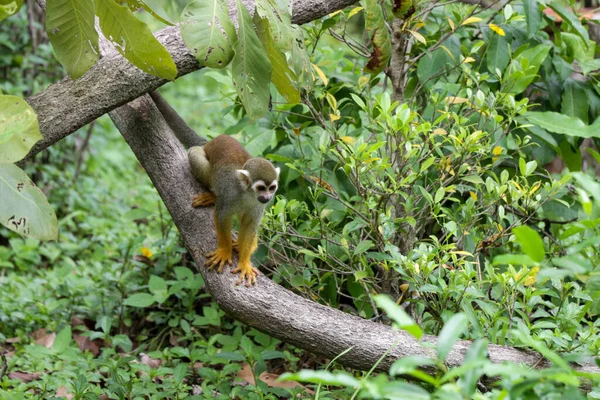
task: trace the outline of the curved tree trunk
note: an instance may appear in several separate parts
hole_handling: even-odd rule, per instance
[[[406,332],[394,330],[389,326],[365,320],[316,303],[296,295],[263,276],[259,276],[256,285],[250,288],[235,285],[237,277],[229,273],[230,267],[221,274],[209,271],[202,267],[200,271],[212,296],[222,309],[235,319],[288,343],[326,357],[332,358],[351,348],[338,362],[348,367],[364,370],[370,369],[387,350],[387,355],[378,365],[378,370],[387,370],[396,359],[417,354],[435,357],[435,351],[423,346]],[[193,177],[188,166],[186,154],[148,94],[110,113],[110,115],[150,177],[171,214],[188,250],[198,266],[204,265],[204,255],[216,248],[216,238],[213,226],[212,209],[195,209],[191,207],[192,197],[202,189]],[[488,345],[489,357],[495,363],[509,362],[524,363],[534,368],[548,367],[548,363],[539,354],[499,345]],[[450,367],[461,365],[471,341],[458,341],[446,359]],[[436,343],[438,337],[426,335],[422,341]],[[596,366],[585,366],[580,370],[600,372]]]

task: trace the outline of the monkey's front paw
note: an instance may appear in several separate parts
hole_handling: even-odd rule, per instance
[[[246,286],[249,287],[256,283],[256,277],[260,274],[259,270],[252,266],[251,262],[240,262],[236,268],[230,271],[233,273],[239,273],[240,275],[236,283],[238,285],[246,281]]]
[[[218,267],[217,272],[220,273],[224,270],[225,264],[232,265],[232,254],[231,250],[223,249],[218,247],[215,251],[208,254],[205,264],[206,267],[211,270]]]
[[[202,207],[206,207],[214,205],[216,201],[216,198],[214,194],[210,192],[207,192],[196,195],[193,199],[192,202],[192,206],[195,208]]]

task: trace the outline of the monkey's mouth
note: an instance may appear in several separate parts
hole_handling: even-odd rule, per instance
[[[265,204],[269,202],[270,201],[270,197],[263,196],[259,196],[257,200],[263,204]]]

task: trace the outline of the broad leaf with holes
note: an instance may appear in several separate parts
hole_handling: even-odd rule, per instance
[[[265,115],[267,111],[270,95],[269,85],[271,80],[271,63],[265,54],[265,50],[256,33],[252,19],[248,11],[240,0],[236,0],[239,29],[238,30],[238,40],[235,45],[235,53],[232,63],[232,69],[233,79],[236,90],[249,117],[254,120]]]
[[[25,157],[35,143],[42,139],[40,132],[36,114],[26,101],[16,96],[6,95],[0,95],[0,164],[17,162]]]
[[[127,6],[121,6],[112,0],[96,0],[96,13],[100,21],[100,26],[107,39],[112,41],[118,51],[134,65],[146,73],[169,80],[174,80],[177,75],[177,69],[173,60],[168,52],[160,42],[156,39],[147,25],[137,19]]]
[[[47,4],[46,17],[46,27],[48,35],[58,59],[72,79],[78,79],[95,64],[99,58],[98,35],[94,26],[94,0],[48,0]]]
[[[293,40],[295,36],[292,28],[290,11],[288,2],[287,7],[281,7],[273,0],[256,0],[256,11],[255,16],[268,20],[268,26],[272,40],[277,48],[284,51],[291,50]]]
[[[236,34],[234,26],[228,16],[228,10],[226,1],[222,0],[196,0],[187,6],[184,10],[182,16],[181,33],[183,39],[187,46],[202,66],[206,66],[212,68],[223,68],[227,66],[233,57],[234,54],[232,46],[236,39]]]
[[[366,14],[365,21],[365,27],[369,38],[371,38],[373,47],[370,59],[364,70],[373,74],[377,74],[387,67],[389,61],[391,56],[391,42],[388,30],[385,21],[382,8],[377,0],[366,0],[365,5],[365,10]]]
[[[0,205],[0,223],[10,229],[22,235],[42,240],[57,240],[58,233],[57,217],[43,194],[19,167],[12,164],[2,164],[0,168]]]

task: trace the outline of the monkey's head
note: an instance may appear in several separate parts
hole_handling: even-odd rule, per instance
[[[238,177],[245,188],[254,192],[258,201],[263,204],[267,203],[273,198],[278,187],[278,179],[280,171],[280,168],[275,168],[271,162],[263,158],[256,157],[250,159],[244,164],[243,169],[237,171]]]

